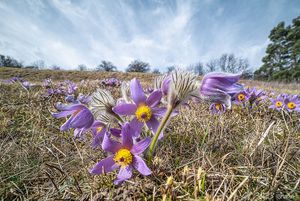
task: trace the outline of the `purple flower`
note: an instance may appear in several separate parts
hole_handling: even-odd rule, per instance
[[[52,83],[52,80],[49,78],[48,78],[43,81],[43,85],[46,89],[47,88],[51,87]]]
[[[76,132],[80,133],[78,134],[74,133],[76,137],[77,136],[81,133],[82,133],[84,128],[85,129],[87,129],[91,127],[94,121],[94,118],[92,114],[88,108],[81,104],[62,105],[61,103],[56,105],[56,108],[62,112],[54,113],[51,114],[56,118],[60,118],[65,117],[71,115],[69,119],[61,126],[60,130],[63,131],[69,130],[70,128],[81,129],[83,129],[81,130],[77,130]]]
[[[243,104],[250,98],[250,94],[246,91],[248,90],[244,90],[242,91],[241,91],[235,94],[234,97],[234,102],[237,104]]]
[[[284,107],[290,112],[295,111],[300,112],[300,99],[296,96],[298,95],[292,95],[285,97],[284,102]]]
[[[258,90],[254,87],[255,88],[249,88],[246,90],[249,95],[249,99],[248,100],[250,104],[250,105],[252,108],[254,103],[255,104],[257,105],[267,97],[265,92],[262,90]]]
[[[162,97],[162,93],[160,90],[156,90],[151,93],[148,98],[146,96],[139,81],[135,77],[130,83],[130,87],[131,97],[134,103],[122,103],[114,107],[113,110],[116,113],[120,115],[133,115],[135,116],[131,122],[131,125],[134,126],[137,133],[140,133],[145,122],[147,126],[153,133],[155,133],[159,125],[157,118],[163,116],[166,110],[165,108],[159,108],[158,105],[160,102]]]
[[[278,98],[272,99],[274,98],[270,98],[270,100],[272,103],[272,105],[268,107],[270,108],[274,108],[279,111],[282,109],[283,109],[284,103],[284,96],[281,94],[276,97]]]
[[[205,75],[202,81],[200,88],[200,94],[203,99],[211,102],[218,103],[223,103],[230,108],[231,106],[231,97],[238,92],[242,90],[243,90],[243,86],[241,84],[237,83],[239,81],[241,74],[234,74],[216,73],[212,72],[214,73],[209,73]]]
[[[224,104],[220,103],[213,103],[209,106],[211,107],[209,108],[212,114],[222,114],[226,112],[226,106]]]
[[[91,127],[93,137],[92,144],[92,148],[98,148],[96,147],[101,146],[105,133],[107,133],[108,132],[107,127],[107,125],[101,122],[97,121],[95,121]],[[121,131],[120,129],[112,128],[109,129],[109,130],[112,135],[116,137],[120,137]]]
[[[31,84],[31,83],[27,81],[22,81],[24,82],[20,82],[21,86],[25,89],[28,90],[33,86],[35,85],[33,84]]]
[[[112,153],[113,154],[97,163],[91,170],[90,168],[90,173],[94,175],[106,173],[116,170],[117,168],[121,168],[114,183],[117,185],[121,184],[124,181],[132,177],[132,170],[135,169],[139,171],[142,175],[146,176],[151,174],[151,171],[143,160],[139,155],[143,153],[145,149],[149,146],[151,139],[148,137],[142,140],[135,144],[133,144],[133,140],[132,135],[133,133],[130,127],[129,123],[125,123],[122,129],[122,135],[121,142],[116,141],[111,139],[106,133],[103,140],[102,147],[105,151]]]

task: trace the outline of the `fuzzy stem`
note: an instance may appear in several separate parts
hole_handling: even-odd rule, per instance
[[[172,113],[173,109],[173,107],[169,105],[167,108],[167,109],[166,113],[161,122],[159,126],[151,143],[149,149],[148,158],[148,162],[150,162],[152,158],[153,152],[159,136],[161,132],[162,132],[168,121]]]

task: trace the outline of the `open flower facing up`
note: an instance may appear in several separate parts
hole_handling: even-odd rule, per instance
[[[298,95],[289,95],[291,96],[286,96],[284,100],[284,107],[290,112],[295,111],[300,112],[300,99],[296,96]]]
[[[245,90],[241,91],[235,94],[234,97],[234,102],[237,104],[243,104],[250,98],[250,94]]]
[[[94,121],[94,117],[89,109],[85,106],[81,104],[64,105],[60,103],[56,105],[56,108],[62,112],[54,113],[51,114],[56,118],[61,118],[65,117],[70,116],[70,117],[60,128],[61,131],[65,131],[71,129],[69,128],[73,128],[78,129],[74,132],[75,136],[81,135],[78,133],[82,133],[84,129],[87,129],[91,127]]]
[[[95,175],[97,174],[101,174],[110,172],[120,168],[120,170],[114,183],[118,185],[124,181],[132,177],[132,170],[134,169],[138,170],[141,174],[146,176],[151,174],[151,170],[147,166],[143,159],[139,155],[143,153],[150,143],[150,138],[148,137],[142,140],[135,144],[133,144],[133,140],[132,136],[133,132],[131,127],[130,127],[129,123],[125,123],[122,129],[121,133],[122,137],[121,138],[121,142],[116,141],[112,139],[106,134],[103,139],[102,148],[106,151],[113,154],[97,163],[91,170],[90,168],[90,173]]]
[[[147,98],[139,81],[135,77],[130,83],[130,87],[131,97],[134,103],[121,103],[113,108],[114,112],[120,115],[135,115],[130,124],[135,127],[136,133],[140,133],[142,128],[145,123],[150,130],[155,133],[158,127],[159,123],[157,118],[163,115],[165,111],[165,108],[159,108],[158,105],[162,97],[162,92],[158,90],[154,91],[150,94],[148,98]]]
[[[279,95],[275,98],[276,99],[270,98],[270,100],[272,103],[271,107],[270,105],[269,108],[273,108],[279,111],[280,110],[282,110],[284,106],[284,95],[281,94]]]
[[[225,104],[219,103],[213,103],[209,106],[211,107],[209,108],[212,114],[222,114],[226,112],[226,108]]]
[[[239,80],[241,75],[240,74],[236,74],[218,73],[212,72],[214,73],[209,73],[205,75],[202,81],[200,88],[200,97],[205,100],[211,102],[216,103],[220,103],[225,104],[229,109],[231,106],[231,97],[235,94],[242,90],[243,90],[243,86],[241,84],[237,83]]]

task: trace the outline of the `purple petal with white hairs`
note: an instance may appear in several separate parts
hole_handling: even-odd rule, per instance
[[[73,121],[69,124],[74,128],[87,128],[91,127],[94,121],[94,118],[91,112],[87,109],[83,109],[75,115]]]
[[[84,107],[86,106],[80,104],[76,104],[66,105],[61,103],[57,103],[55,106],[57,110],[66,111],[75,110],[79,110],[87,107]]]
[[[111,139],[107,133],[104,136],[102,144],[102,149],[106,151],[110,152],[114,154],[115,153],[120,149],[121,149],[122,146],[121,143],[120,143],[116,141]]]
[[[133,145],[132,149],[130,150],[132,154],[138,155],[139,154],[140,154],[145,151],[150,144],[151,140],[150,137],[146,137],[146,138]]]
[[[122,132],[121,130],[122,136],[122,147],[125,147],[130,150],[132,148],[133,144],[133,142],[132,135],[135,131],[131,128],[129,123],[125,123],[122,128]]]
[[[129,104],[125,103],[123,104],[118,105],[114,107],[113,106],[113,111],[116,113],[120,115],[133,115],[135,112],[137,108],[138,107],[134,104]]]
[[[132,166],[130,165],[126,167],[121,167],[119,172],[117,176],[117,178],[114,182],[114,184],[119,185],[126,180],[131,178],[132,176]]]
[[[118,166],[113,159],[114,155],[110,156],[104,159],[97,163],[94,167],[89,170],[90,174],[96,175],[97,174],[102,174],[110,172],[118,168]]]
[[[162,96],[162,92],[158,90],[157,90],[153,92],[152,92],[149,96],[146,101],[146,105],[151,106],[149,107],[154,107],[158,104],[160,103]]]
[[[134,158],[133,165],[135,169],[139,171],[142,175],[146,176],[151,174],[152,172],[148,167],[144,161],[140,156],[135,155]]]
[[[146,97],[144,93],[143,89],[139,81],[135,78],[131,80],[130,84],[130,88],[131,96],[133,100],[136,104],[137,105],[141,104],[139,103],[144,103],[146,101]]]
[[[73,113],[75,112],[71,110],[72,111],[64,111],[56,113],[51,113],[54,118],[58,118],[67,117],[67,116],[72,114]]]

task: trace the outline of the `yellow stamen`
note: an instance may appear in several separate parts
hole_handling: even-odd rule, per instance
[[[293,102],[289,102],[287,105],[288,108],[291,109],[295,109],[296,108],[296,104]]]
[[[239,94],[238,96],[238,100],[241,101],[243,101],[245,99],[245,95],[243,94]]]
[[[97,134],[99,131],[100,133],[103,128],[102,126],[101,126],[100,126],[96,128]]]
[[[220,103],[217,103],[216,102],[215,107],[218,111],[222,110],[222,105]]]
[[[275,105],[277,108],[281,108],[282,106],[282,102],[281,101],[277,101],[275,104]]]
[[[120,149],[114,156],[114,160],[119,166],[124,167],[125,167],[132,163],[133,159],[133,157],[131,153],[128,149]]]
[[[138,120],[138,121],[142,122],[146,122],[150,120],[152,116],[152,112],[150,107],[144,104],[140,104],[142,105],[139,105],[135,113],[136,117]]]

